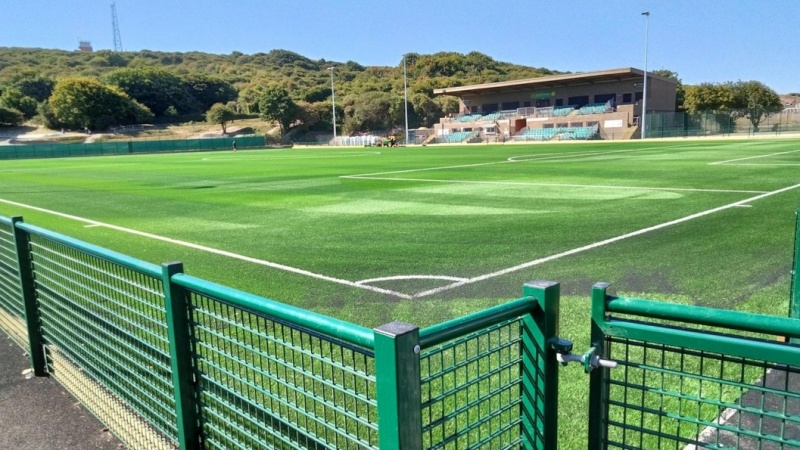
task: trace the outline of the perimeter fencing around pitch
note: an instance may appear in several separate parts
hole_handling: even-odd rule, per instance
[[[20,217],[0,218],[0,327],[29,353],[34,374],[56,378],[131,449],[216,449],[272,448],[345,449],[557,449],[559,388],[559,369],[571,362],[581,362],[590,390],[584,405],[571,401],[570,408],[588,408],[590,448],[705,448],[800,449],[800,346],[790,341],[800,338],[800,318],[770,316],[611,296],[607,284],[597,284],[592,291],[590,350],[573,354],[573,344],[559,335],[559,284],[550,282],[526,283],[519,299],[420,330],[414,325],[396,322],[370,329],[189,276],[180,263],[150,264],[25,223]]]
[[[729,112],[716,113],[712,112],[689,113],[685,112],[663,112],[647,113],[646,118],[647,124],[646,128],[647,138],[697,137],[734,135],[751,136],[761,136],[777,135],[788,133],[800,133],[800,110],[788,109],[780,112],[765,115],[756,127],[745,115],[744,111],[733,114]]]
[[[254,136],[207,138],[160,140],[114,141],[88,143],[47,143],[4,145],[0,147],[0,160],[13,159],[55,158],[85,156],[102,156],[153,153],[231,150],[235,140],[238,149],[253,148],[264,148],[267,144],[264,136]]]
[[[205,448],[224,449],[263,448],[361,449],[366,448],[548,448],[546,430],[556,426],[555,389],[546,389],[547,383],[557,383],[557,365],[547,363],[547,338],[553,335],[558,311],[557,286],[527,286],[522,299],[420,331],[413,325],[394,322],[373,330],[185,275],[181,263],[150,264],[28,224],[18,218],[0,218],[0,326],[29,353],[35,375],[55,377],[131,449]]]

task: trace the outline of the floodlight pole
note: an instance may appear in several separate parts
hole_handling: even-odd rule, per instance
[[[333,135],[333,145],[336,145],[337,132],[336,129],[336,123],[335,100],[334,77],[334,67],[328,67],[327,70],[330,71],[331,77],[331,82],[332,104],[332,113]]]
[[[645,44],[644,78],[643,89],[643,93],[642,112],[641,116],[642,120],[641,135],[641,139],[646,139],[646,119],[647,97],[647,85],[648,71],[647,67],[648,57],[648,47],[649,25],[649,19],[650,13],[648,11],[641,14],[646,17]]]
[[[407,73],[406,56],[404,53],[403,57],[404,79],[404,97],[405,119],[405,145],[409,145],[408,113],[408,109],[407,86]]]

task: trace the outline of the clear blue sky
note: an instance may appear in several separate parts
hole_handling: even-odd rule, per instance
[[[800,0],[617,0],[537,1],[411,0],[397,1],[375,0],[198,0],[192,1],[116,0],[123,50],[194,51],[222,54],[238,51],[249,54],[283,48],[314,59],[341,61],[353,60],[363,65],[398,65],[405,52],[432,53],[443,51],[479,51],[501,61],[572,72],[628,67],[644,68],[645,53],[645,19],[640,12],[650,11],[648,55],[648,69],[667,69],[677,72],[685,84],[747,80],[761,81],[779,93],[800,92]],[[2,0],[2,23],[0,27],[0,46],[76,49],[79,40],[90,40],[95,49],[113,49],[110,0]]]

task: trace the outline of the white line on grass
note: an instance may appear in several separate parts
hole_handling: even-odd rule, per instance
[[[568,159],[568,158],[579,157],[603,155],[628,152],[656,149],[656,147],[644,149],[635,149],[604,151],[585,153],[566,154],[560,153],[550,153],[540,154],[541,158],[533,158],[521,160],[517,160],[514,158],[526,158],[530,156],[538,156],[536,155],[528,155],[512,156],[505,160],[489,162],[459,165],[422,168],[372,173],[341,176],[339,178],[346,178],[355,179],[373,176],[427,171],[474,167],[502,164],[544,161]]]
[[[563,187],[590,188],[630,190],[678,191],[701,192],[722,193],[765,193],[768,191],[740,190],[706,189],[690,188],[649,187],[602,185],[568,184],[552,183],[542,183],[499,181],[484,181],[462,180],[402,178],[361,176],[355,177],[343,177],[347,178],[377,180],[394,181],[412,181],[425,182],[448,183],[477,184],[500,185],[529,186]]]
[[[766,193],[719,207],[697,213],[674,220],[628,233],[615,237],[545,257],[487,274],[482,275],[441,287],[417,293],[412,297],[417,298],[424,297],[466,285],[514,272],[565,257],[600,247],[633,237],[648,233],[728,209],[736,207],[774,195],[798,188],[800,184],[799,184]]]
[[[128,228],[122,227],[85,218],[8,200],[0,199],[0,202],[62,217],[89,224],[91,226],[101,226],[111,229],[148,238],[207,252],[286,271],[322,280],[390,295],[407,299],[413,298],[411,296],[403,293],[361,284],[347,280],[336,278],[281,264],[250,257],[201,245]]]
[[[732,162],[747,160],[754,159],[769,157],[773,156],[793,153],[800,152],[800,150],[793,150],[791,151],[781,152],[763,155],[759,155],[747,157],[715,162],[709,163],[707,165],[715,165],[726,164]]]
[[[467,280],[467,278],[448,276],[425,275],[400,275],[396,276],[392,276],[360,280],[354,283],[359,285],[363,285],[375,282],[405,280],[416,280],[420,279],[429,280],[463,281]]]
[[[724,164],[727,166],[800,166],[800,163],[741,163],[739,164]]]

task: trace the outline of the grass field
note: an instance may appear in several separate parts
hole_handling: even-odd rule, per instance
[[[0,215],[23,215],[26,221],[151,262],[184,261],[188,273],[368,326],[399,319],[424,326],[518,297],[525,280],[546,279],[562,282],[562,293],[586,297],[595,281],[610,281],[622,294],[669,298],[711,306],[762,310],[749,300],[777,287],[777,297],[768,301],[776,314],[787,297],[795,210],[800,204],[800,140],[777,140],[644,142],[401,148],[294,149],[43,160],[4,161],[0,170]]]
[[[423,327],[519,297],[523,283],[537,278],[562,282],[562,336],[573,340],[579,353],[588,347],[590,285],[607,280],[623,295],[782,315],[787,313],[796,208],[800,207],[800,139],[720,140],[398,148],[295,149],[13,161],[3,161],[0,167],[0,216],[21,215],[31,223],[154,263],[183,260],[187,273],[367,326],[402,320]],[[584,404],[589,383],[579,367],[562,370],[561,404]],[[586,416],[563,407],[562,448],[585,447]]]

